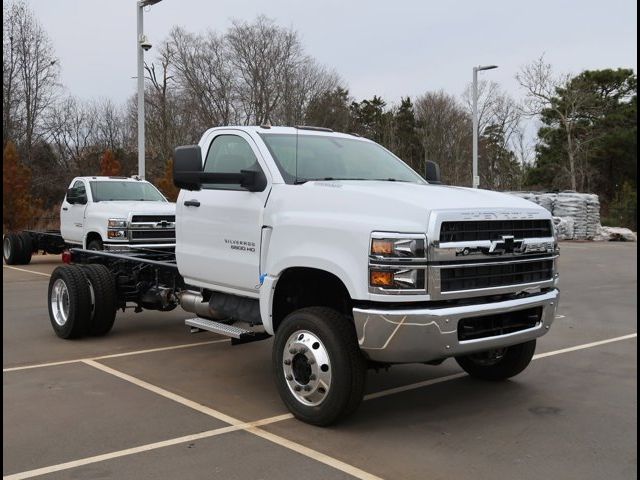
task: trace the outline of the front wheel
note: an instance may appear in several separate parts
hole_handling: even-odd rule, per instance
[[[457,363],[471,376],[485,380],[490,380],[494,381],[503,380],[514,376],[520,373],[528,366],[532,359],[536,348],[536,340],[532,340],[528,342],[512,346],[464,356],[456,357]]]
[[[309,307],[294,312],[287,316],[277,330],[273,348],[273,362],[276,384],[281,398],[296,418],[314,425],[325,426],[349,415],[357,408],[363,397],[366,372],[366,362],[359,349],[355,331],[352,323],[337,311],[323,307]]]

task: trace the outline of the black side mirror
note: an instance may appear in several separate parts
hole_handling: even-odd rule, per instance
[[[198,145],[178,146],[174,151],[173,174],[173,178],[174,184],[177,188],[189,190],[200,190],[201,184],[199,175],[202,173],[202,161],[201,150]]]
[[[425,177],[428,182],[434,184],[441,184],[441,181],[439,165],[435,162],[431,161],[426,161],[425,166]]]
[[[78,194],[76,189],[74,188],[69,188],[67,191],[66,195],[66,199],[68,203],[72,204],[79,203],[78,200]]]

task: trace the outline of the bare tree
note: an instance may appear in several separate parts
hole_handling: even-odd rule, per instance
[[[524,111],[530,117],[541,115],[546,111],[551,111],[557,119],[558,125],[564,133],[566,141],[567,164],[563,166],[568,176],[571,189],[577,191],[580,166],[578,164],[581,145],[577,140],[577,130],[580,119],[577,114],[591,99],[578,88],[574,88],[571,83],[571,78],[570,74],[554,75],[551,65],[545,62],[543,55],[532,63],[524,66],[515,78],[525,90],[527,95]]]
[[[472,127],[471,126],[471,118],[455,97],[440,90],[439,92],[429,92],[417,98],[415,104],[415,113],[419,126],[419,135],[425,154],[424,160],[432,160],[438,162],[441,168],[443,179],[449,183],[457,185],[465,185],[470,183],[471,177],[471,156],[470,152]]]
[[[104,99],[99,101],[92,106],[92,114],[95,121],[95,125],[92,136],[92,143],[96,145],[102,150],[108,150],[115,151],[126,148],[127,142],[127,137],[125,123],[124,113],[122,109],[116,105],[109,99]]]
[[[67,171],[82,167],[88,147],[93,145],[96,123],[95,110],[92,105],[80,102],[73,97],[66,97],[50,109],[46,119],[46,125],[49,141],[54,148],[60,166]]]
[[[172,62],[170,66],[176,83],[184,99],[201,126],[208,128],[219,125],[225,125],[237,122],[237,117],[234,103],[236,99],[236,89],[234,77],[228,57],[228,52],[224,39],[212,32],[202,35],[191,34],[180,28],[175,28],[171,31],[166,48],[166,56]]]
[[[297,33],[278,26],[271,20],[260,15],[253,23],[235,21],[225,37],[228,44],[230,53],[229,60],[236,76],[240,103],[241,103],[246,124],[273,122],[276,110],[283,98],[286,87],[305,60]]]
[[[3,105],[5,109],[3,126],[9,129],[5,135],[14,135],[19,136],[29,162],[31,158],[31,149],[39,134],[43,113],[53,102],[57,86],[58,68],[52,45],[47,35],[31,11],[24,2],[12,3],[4,10],[3,29],[3,54],[3,86],[8,89],[3,95]],[[23,135],[16,135],[15,125],[19,118]]]

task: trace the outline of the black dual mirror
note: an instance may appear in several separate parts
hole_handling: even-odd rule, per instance
[[[71,204],[87,204],[87,198],[86,193],[79,192],[77,188],[69,188],[67,191],[66,198],[67,202]]]
[[[202,165],[201,150],[198,145],[178,146],[174,152],[173,174],[174,184],[177,188],[188,190],[200,190],[203,183],[222,184],[237,184],[248,191],[255,192],[262,191],[266,188],[267,182],[265,175],[262,171],[247,170],[241,170],[240,173],[224,173],[206,172],[202,171]]]
[[[441,179],[439,166],[436,162],[430,161],[425,161],[425,177],[428,182],[432,184],[442,184]]]

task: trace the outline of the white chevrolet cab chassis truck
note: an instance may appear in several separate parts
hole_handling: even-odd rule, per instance
[[[437,165],[427,164],[427,182],[399,159],[373,141],[316,127],[217,127],[206,132],[198,145],[176,148],[174,160],[174,183],[181,189],[176,208],[176,254],[155,252],[125,254],[76,248],[62,255],[67,265],[55,269],[49,285],[49,314],[54,331],[63,338],[105,334],[112,328],[117,308],[170,310],[179,305],[196,316],[185,321],[192,331],[206,330],[231,337],[233,345],[274,336],[272,360],[276,386],[286,406],[299,420],[325,426],[353,413],[363,396],[367,368],[403,363],[438,364],[452,356],[469,375],[488,380],[502,380],[522,372],[532,360],[537,338],[546,333],[554,320],[559,297],[557,265],[558,246],[549,212],[529,201],[496,192],[440,185]]]
[[[116,176],[75,177],[70,184],[60,208],[60,230],[35,231],[27,230],[5,235],[3,241],[3,256],[6,264],[29,264],[33,253],[41,251],[45,253],[59,254],[67,248],[79,247],[91,250],[126,250],[131,248],[140,249],[173,249],[175,245],[175,204],[170,202],[150,183],[136,177],[132,178]]]

